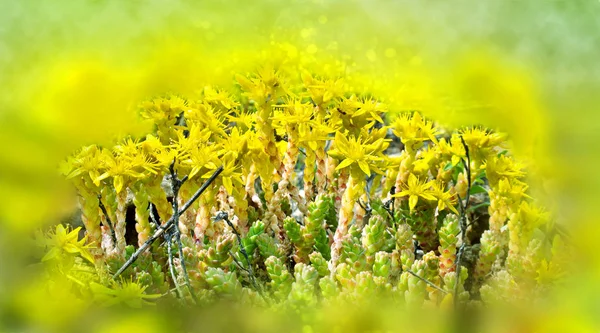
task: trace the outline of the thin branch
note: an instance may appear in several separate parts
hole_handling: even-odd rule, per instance
[[[160,225],[159,220],[154,213],[154,209],[155,205],[152,203],[150,203],[149,208],[149,213],[151,220],[154,225],[155,228],[158,228]]]
[[[165,241],[167,246],[168,260],[169,269],[172,281],[175,287],[175,290],[179,299],[183,299],[183,294],[177,281],[177,278],[175,273],[173,257],[172,250],[172,234],[167,230],[164,235]],[[149,209],[150,211],[150,217],[155,227],[156,228],[160,226],[159,218],[154,214],[154,204],[150,203]]]
[[[395,216],[395,201],[393,197],[391,199],[390,197],[389,203],[391,206],[391,212],[392,220],[394,220]],[[396,186],[392,186],[390,190],[391,197],[392,196],[396,193]]]
[[[176,222],[176,221],[173,215],[168,221],[158,227],[156,231],[129,259],[113,276],[114,280],[121,274],[132,264],[136,261],[140,254],[149,248],[154,241],[163,235],[168,228]],[[179,211],[179,215],[184,213],[202,194],[223,170],[223,168],[221,165],[211,176],[194,194]]]
[[[170,166],[171,181],[173,193],[172,207],[173,213],[173,219],[177,222],[173,224],[175,240],[177,242],[178,248],[179,259],[186,285],[191,297],[197,305],[197,299],[192,288],[185,262],[183,251],[183,245],[181,241],[181,233],[179,227],[179,220],[180,216],[178,204],[178,196],[181,185],[188,179],[187,175],[181,179],[178,178],[177,174],[174,169],[175,159],[174,159]]]
[[[111,233],[111,238],[113,242],[113,244],[117,244],[116,234],[113,226],[105,206],[102,201],[102,197],[101,194],[98,194],[99,206],[105,217]]]
[[[418,275],[411,270],[407,270],[405,271],[416,277],[430,286],[439,291],[445,293],[449,293],[449,292],[441,288],[433,283],[422,277]]]
[[[229,255],[230,255],[237,266],[240,269],[244,271],[249,274],[250,274],[250,270],[244,267],[243,266],[235,256],[233,252],[229,251]]]

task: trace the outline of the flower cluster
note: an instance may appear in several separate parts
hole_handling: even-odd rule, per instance
[[[563,276],[565,243],[555,232],[548,216],[527,193],[524,168],[508,151],[504,135],[476,126],[451,131],[425,118],[421,113],[392,110],[373,96],[353,92],[340,78],[319,77],[303,70],[296,76],[273,66],[265,66],[252,75],[236,75],[237,88],[230,91],[207,86],[196,96],[165,95],[140,103],[141,116],[154,122],[155,130],[144,138],[126,138],[113,147],[85,146],[67,160],[62,170],[76,187],[86,236],[81,240],[61,226],[45,245],[51,247],[43,261],[58,264],[77,254],[94,264],[97,276],[77,283],[105,303],[122,302],[139,306],[158,296],[179,298],[183,302],[205,302],[226,298],[268,306],[278,305],[300,308],[323,302],[357,302],[383,296],[410,307],[478,304],[522,300],[532,291],[542,291]],[[199,187],[206,187],[197,201],[192,197]]]

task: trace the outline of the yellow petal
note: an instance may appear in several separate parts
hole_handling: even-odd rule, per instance
[[[200,168],[198,167],[193,167],[189,175],[190,180],[192,178],[199,172]]]
[[[124,186],[123,177],[119,175],[115,176],[114,177],[113,182],[116,193],[120,193]]]
[[[460,159],[457,155],[453,155],[451,159],[451,162],[453,166],[457,165],[460,161]]]
[[[89,175],[93,182],[96,186],[100,186],[100,180],[98,179],[100,176],[98,171],[96,170],[90,170]]]
[[[62,235],[66,235],[66,231],[65,227],[61,224],[57,225],[55,234],[57,235],[61,234]]]
[[[98,185],[96,186],[98,186],[100,181],[105,179],[109,177],[111,175],[107,172],[104,173],[92,181],[94,181],[94,183],[98,183]]]
[[[411,212],[412,212],[418,201],[418,196],[414,195],[411,195],[409,198],[409,208]]]
[[[384,123],[383,119],[379,116],[380,115],[374,112],[372,114],[371,112],[371,116],[380,123]]]
[[[358,163],[361,170],[368,176],[372,175],[371,174],[368,164],[368,163],[362,160],[358,161]]]
[[[403,197],[408,195],[408,191],[400,191],[402,192],[398,192],[391,196],[394,197]]]
[[[224,186],[227,191],[227,192],[230,196],[233,192],[233,190],[232,181],[230,177],[223,177],[222,180]]]
[[[418,183],[418,180],[416,176],[412,173],[410,173],[408,179],[408,187],[412,188],[413,187]]]
[[[421,197],[427,200],[436,200],[436,197],[431,194],[427,192],[424,192],[420,194]]]
[[[446,206],[453,212],[458,215],[460,215],[456,208],[453,205],[449,204]]]
[[[237,74],[235,77],[237,81],[240,85],[243,90],[247,92],[251,90],[252,90],[253,85],[251,81],[245,77],[241,75]]]
[[[305,85],[308,86],[312,85],[314,80],[312,76],[307,70],[303,70],[301,73],[301,77]]]
[[[326,91],[323,96],[323,102],[327,102],[333,98],[333,94],[329,91]]]
[[[80,252],[80,249],[75,245],[71,243],[68,243],[63,246],[63,250],[69,253],[76,253]]]
[[[438,200],[438,206],[437,204],[438,210],[438,211],[442,211],[445,207],[446,206],[443,200]]]
[[[350,166],[354,161],[350,159],[345,159],[337,166],[335,170],[337,170]]]
[[[341,149],[342,151],[347,150],[347,149],[350,144],[345,135],[340,132],[336,132],[335,139],[336,146],[337,145],[339,145],[338,149]]]
[[[78,228],[73,229],[70,233],[66,235],[66,239],[69,241],[77,241],[79,232],[81,229],[81,227],[76,227]]]
[[[330,156],[338,159],[344,156],[344,154],[337,149],[331,149],[326,153]]]

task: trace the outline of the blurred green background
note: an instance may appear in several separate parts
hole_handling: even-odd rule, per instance
[[[252,71],[259,62],[281,52],[296,62],[323,72],[335,68],[385,100],[393,110],[420,109],[433,118],[452,125],[480,124],[509,133],[519,157],[528,162],[534,191],[555,215],[558,223],[564,224],[577,244],[576,264],[580,269],[563,292],[565,301],[548,310],[540,328],[596,331],[600,326],[592,314],[600,312],[600,258],[597,240],[600,235],[596,210],[599,190],[600,88],[600,0],[561,1],[557,0],[420,1],[350,0],[279,1],[103,0],[53,1],[31,0],[10,1],[0,0],[0,311],[13,307],[22,290],[30,290],[35,277],[34,259],[28,239],[35,229],[67,218],[75,207],[56,170],[61,159],[83,144],[111,142],[116,137],[147,132],[148,126],[138,120],[134,107],[142,98],[164,92],[193,93],[207,84],[231,86],[234,72]],[[18,309],[40,301],[40,306],[30,309],[41,313],[22,316],[40,327],[60,319],[44,317],[45,301],[32,298]]]

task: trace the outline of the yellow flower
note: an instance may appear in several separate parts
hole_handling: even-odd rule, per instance
[[[313,120],[299,126],[299,139],[300,143],[305,145],[309,147],[310,149],[315,150],[317,149],[317,142],[321,141],[325,141],[329,139],[329,134],[335,132],[336,130],[328,126],[323,122],[319,120]]]
[[[315,105],[322,106],[332,100],[343,96],[344,92],[344,82],[340,79],[322,79],[313,77],[308,71],[302,71],[301,77],[305,87],[308,91],[310,97]]]
[[[178,160],[181,154],[178,151],[178,150],[168,146],[163,146],[160,141],[156,142],[157,138],[151,137],[149,142],[145,141],[141,144],[144,150],[148,151],[149,156],[153,159],[155,164],[157,168],[166,171],[168,167],[174,160]]]
[[[236,156],[231,152],[225,154],[222,159],[223,170],[220,175],[223,185],[227,191],[229,195],[233,195],[233,184],[235,183],[239,186],[243,186],[244,184],[242,180],[242,173],[237,170],[241,169],[239,165],[237,165]],[[211,171],[202,176],[203,178],[207,178],[211,176],[213,172]]]
[[[336,170],[352,166],[353,165],[357,166],[366,174],[370,176],[372,167],[377,171],[378,171],[373,162],[378,162],[383,160],[382,154],[389,144],[384,139],[380,139],[371,144],[366,144],[364,139],[352,137],[348,139],[345,135],[338,131],[335,136],[335,149],[330,150],[327,154],[342,161],[338,165]]]
[[[403,190],[393,195],[393,197],[409,197],[409,208],[411,213],[418,202],[419,197],[420,197],[426,200],[436,200],[436,197],[432,193],[430,189],[432,185],[432,182],[421,182],[415,175],[411,173],[408,178],[407,183],[403,185]]]
[[[254,125],[256,121],[255,117],[255,113],[248,111],[236,110],[235,115],[229,114],[224,116],[231,122],[235,123],[236,127],[239,127],[240,129],[245,131],[251,129]]]
[[[91,245],[85,245],[88,236],[84,236],[80,241],[78,237],[81,227],[78,227],[69,232],[62,224],[57,225],[54,233],[42,240],[43,245],[51,247],[50,249],[42,259],[43,262],[58,258],[66,254],[78,254],[85,259],[92,263],[94,262],[92,257],[88,251]]]
[[[308,103],[303,103],[299,100],[291,100],[284,104],[279,104],[273,108],[283,110],[279,112],[276,112],[272,118],[274,126],[284,129],[289,126],[295,126],[301,124],[306,123],[310,121],[313,115],[313,106]]]
[[[204,173],[217,168],[215,162],[217,155],[217,147],[214,145],[199,145],[191,148],[187,153],[187,158],[181,161],[181,165],[184,166],[190,167],[189,177],[190,179],[200,172]]]
[[[225,109],[229,110],[240,105],[236,102],[226,90],[216,89],[210,86],[206,86],[203,90],[203,99],[207,102],[216,107],[221,106]]]
[[[259,106],[262,106],[269,102],[277,99],[285,90],[285,83],[281,74],[272,66],[267,65],[258,69],[256,77],[250,78],[237,74],[236,79],[244,92],[243,94]]]
[[[90,145],[82,148],[79,153],[69,159],[63,164],[62,169],[64,174],[67,175],[67,179],[71,179],[82,175],[87,174],[93,182],[100,176],[100,170],[102,163],[102,157],[101,150],[95,145]]]
[[[103,156],[102,160],[105,170],[106,171],[94,180],[95,184],[98,186],[101,181],[112,176],[113,180],[113,185],[117,193],[120,193],[121,191],[132,178],[142,178],[145,176],[143,172],[151,166],[151,162],[149,161],[143,156],[136,157],[116,152],[113,153],[105,149],[102,152]]]
[[[361,128],[359,136],[365,139],[365,143],[371,143],[375,142],[380,139],[385,139],[389,128],[390,127],[384,126],[378,128],[374,128],[375,123],[374,121]]]
[[[224,137],[226,136],[225,129],[226,126],[224,121],[225,117],[223,116],[210,105],[206,103],[197,103],[185,111],[185,119],[192,125],[197,125],[201,126],[203,130],[205,129],[210,131],[213,136]]]
[[[432,147],[427,148],[419,151],[417,160],[413,163],[414,172],[421,174],[426,174],[431,167],[437,162],[438,150]]]
[[[147,287],[136,282],[128,281],[124,281],[121,285],[115,284],[114,288],[109,288],[94,282],[90,283],[90,288],[94,295],[94,299],[99,302],[104,306],[111,306],[119,304],[124,304],[133,308],[140,308],[144,305],[149,305],[154,304],[146,300],[150,299],[155,299],[161,297],[161,295],[155,294],[146,294],[144,293]]]
[[[230,130],[230,131],[228,136],[223,139],[220,143],[222,148],[217,153],[222,156],[229,152],[233,153],[235,158],[237,158],[239,154],[246,150],[247,146],[247,137],[246,133],[240,134],[239,128],[235,127]]]
[[[161,124],[165,122],[174,122],[179,115],[187,109],[187,101],[182,97],[175,95],[166,95],[168,96],[151,99],[152,100],[141,103],[140,108],[140,114],[143,118],[155,121],[157,124]]]
[[[528,188],[528,185],[522,182],[515,179],[511,180],[505,179],[501,179],[498,183],[497,188],[492,191],[501,196],[509,199],[515,203],[519,202],[523,197],[528,198],[532,198],[524,192],[526,192]]]
[[[366,97],[359,100],[355,105],[358,109],[353,115],[353,117],[361,116],[366,115],[369,120],[375,120],[380,123],[384,122],[380,115],[382,113],[387,112],[387,107],[382,103],[376,100]]]
[[[454,134],[451,138],[449,143],[444,139],[440,140],[438,145],[439,149],[442,154],[451,158],[451,162],[452,166],[456,166],[457,164],[461,162],[461,159],[466,158],[466,152],[462,143],[458,135]]]
[[[456,197],[449,191],[445,191],[445,187],[442,181],[437,180],[433,182],[431,189],[431,194],[438,202],[438,210],[441,211],[447,207],[453,212],[459,216],[459,213],[454,206],[456,202]]]
[[[394,134],[399,137],[404,144],[412,149],[417,149],[421,146],[423,141],[430,140],[437,143],[435,136],[439,132],[430,121],[423,119],[419,112],[415,112],[411,114],[407,113],[399,115],[395,120],[392,126],[394,129]]]
[[[355,130],[359,132],[362,128],[373,126],[375,122],[384,123],[379,114],[385,112],[387,109],[383,104],[375,100],[367,98],[359,98],[355,95],[351,95],[350,97],[341,99],[337,106],[333,111],[330,121],[333,124],[341,123],[347,130]]]
[[[139,168],[151,173],[156,174],[155,170],[156,166],[150,159],[148,154],[144,151],[142,145],[138,140],[134,140],[130,138],[126,138],[123,142],[115,146],[114,149],[115,154],[129,160],[132,166],[136,166]]]
[[[490,153],[494,153],[493,148],[501,147],[505,140],[505,136],[502,134],[495,133],[487,129],[474,127],[474,128],[465,129],[460,131],[459,134],[464,140],[470,152],[471,158],[477,158],[483,160],[487,158]]]
[[[522,164],[517,162],[513,159],[503,154],[499,156],[494,156],[487,159],[485,164],[483,167],[486,171],[486,175],[491,185],[496,185],[502,179],[515,179],[524,176],[523,168]]]
[[[535,229],[549,221],[549,213],[542,209],[542,208],[524,201],[519,205],[519,214],[520,220],[524,227],[525,231],[531,232]]]

